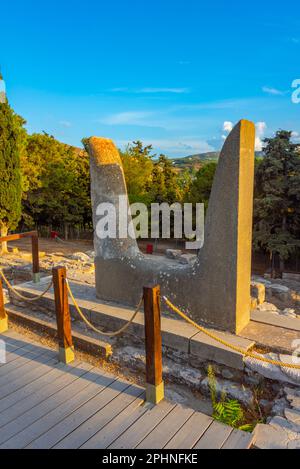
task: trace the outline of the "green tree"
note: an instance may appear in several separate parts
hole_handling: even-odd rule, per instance
[[[207,208],[211,191],[212,186],[217,164],[216,162],[209,162],[203,166],[198,170],[194,179],[191,184],[189,193],[187,197],[189,202],[194,204],[199,203],[204,203],[206,209]]]
[[[136,141],[132,144],[127,146],[126,150],[124,152],[120,152],[123,165],[129,199],[130,203],[139,202],[143,202],[147,204],[151,203],[149,189],[151,185],[153,166],[152,158],[155,156],[152,153],[152,145],[144,146],[141,141]]]
[[[170,204],[177,202],[181,202],[184,190],[179,175],[175,170],[172,163],[165,155],[161,154],[159,157],[158,161],[155,161],[152,173],[152,180],[150,192],[152,201],[158,203],[166,202]]]
[[[270,254],[273,276],[275,275],[274,264],[277,255],[280,260],[280,270],[284,270],[284,262],[296,249],[299,244],[300,210],[300,162],[299,147],[291,142],[292,132],[281,130],[276,133],[274,138],[266,139],[265,156],[256,167],[255,184],[254,218],[253,244],[255,249],[263,249]]]
[[[19,221],[21,214],[21,181],[20,160],[21,138],[23,126],[25,121],[13,111],[6,98],[0,102],[0,226],[1,236],[6,236],[9,230],[15,229]],[[2,243],[1,253],[7,253],[7,243]]]
[[[91,212],[89,186],[90,185],[88,156],[85,151],[70,146],[57,141],[54,137],[47,134],[33,134],[27,138],[26,158],[23,165],[24,177],[30,190],[24,194],[23,201],[26,225],[44,225],[64,228],[65,237],[68,238],[68,229],[70,225],[85,224],[91,220]]]

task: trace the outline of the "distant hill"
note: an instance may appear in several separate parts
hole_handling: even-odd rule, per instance
[[[177,158],[171,159],[172,162],[175,169],[182,171],[186,169],[192,170],[198,170],[204,165],[210,162],[217,162],[220,154],[220,152],[208,152],[204,153],[186,156],[187,157]],[[256,152],[255,155],[257,157],[263,157],[263,152]]]

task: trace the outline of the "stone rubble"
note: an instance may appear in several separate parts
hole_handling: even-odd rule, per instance
[[[244,357],[244,361],[246,368],[259,374],[268,379],[285,383],[290,383],[296,385],[300,385],[300,369],[295,369],[287,368],[278,366],[249,357]],[[270,353],[264,355],[260,354],[263,358],[294,364],[293,360],[295,357],[287,355],[279,355],[275,353]]]
[[[283,391],[284,396],[280,399],[275,401],[272,411],[273,417],[265,424],[258,424],[255,429],[255,446],[260,449],[300,449],[300,389],[285,387]]]
[[[261,289],[264,285],[265,291],[265,301],[260,306],[258,300],[256,308],[262,311],[278,311],[278,313],[287,317],[296,318],[300,315],[300,284],[299,280],[300,276],[296,274],[283,274],[283,278],[274,280],[252,275],[251,292],[252,299],[257,298],[257,294],[255,291],[255,285],[259,284]],[[271,305],[275,307],[274,309]]]

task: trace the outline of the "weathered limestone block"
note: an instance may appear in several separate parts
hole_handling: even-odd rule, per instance
[[[278,313],[279,311],[279,310],[276,305],[275,305],[271,303],[265,302],[261,304],[256,308],[260,311],[265,311]]]
[[[283,285],[277,284],[272,284],[271,287],[270,286],[272,296],[281,300],[282,301],[288,301],[290,297],[290,289],[287,287]]]
[[[251,297],[257,300],[257,305],[259,305],[265,302],[265,285],[261,283],[253,281],[251,281]]]
[[[185,265],[173,265],[165,258],[160,259],[144,255],[139,251],[136,240],[129,237],[122,237],[99,239],[96,228],[94,240],[95,253],[96,293],[99,298],[135,306],[141,297],[143,285],[152,284],[160,284],[162,295],[168,296],[172,302],[191,316],[196,321],[235,333],[240,331],[250,322],[250,290],[254,159],[255,125],[243,119],[236,126],[225,141],[219,160],[214,180],[205,222],[205,238],[204,245],[194,263]],[[99,220],[97,209],[100,203],[106,202],[114,204],[117,213],[122,209],[119,196],[124,196],[123,208],[130,213],[125,180],[121,160],[117,149],[110,140],[93,137],[88,140],[86,145],[91,161],[91,194],[93,209],[93,221],[95,229]],[[117,234],[121,225],[117,217]]]
[[[287,368],[283,366],[279,366],[265,362],[257,360],[253,358],[249,357],[244,357],[244,361],[247,368],[258,373],[266,378],[276,381],[294,384],[295,385],[300,385],[300,370],[296,369]],[[284,364],[293,364],[294,357],[290,355],[278,355],[274,353],[270,353],[265,355],[259,354],[261,357],[270,359],[278,361]]]
[[[255,429],[255,447],[261,449],[287,449],[290,440],[287,433],[283,428],[275,427],[265,424],[258,424]]]
[[[177,259],[182,255],[182,251],[181,250],[173,249],[166,249],[166,257],[170,259]]]
[[[257,299],[252,297],[251,298],[251,310],[256,310],[258,306]]]
[[[192,265],[197,259],[197,256],[192,254],[182,254],[178,259],[181,264],[188,264]]]
[[[298,428],[298,432],[300,432],[300,412],[298,411],[286,408],[284,414],[285,414],[285,418],[293,424],[297,426]]]
[[[68,257],[73,260],[77,260],[83,262],[90,262],[90,256],[89,258],[88,254],[82,252],[78,252],[68,256]]]

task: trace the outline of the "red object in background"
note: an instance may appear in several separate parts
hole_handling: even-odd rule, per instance
[[[146,253],[149,254],[153,254],[153,244],[147,244],[146,249]]]
[[[58,236],[58,232],[54,231],[51,231],[50,234],[50,238],[53,239],[57,238]]]

